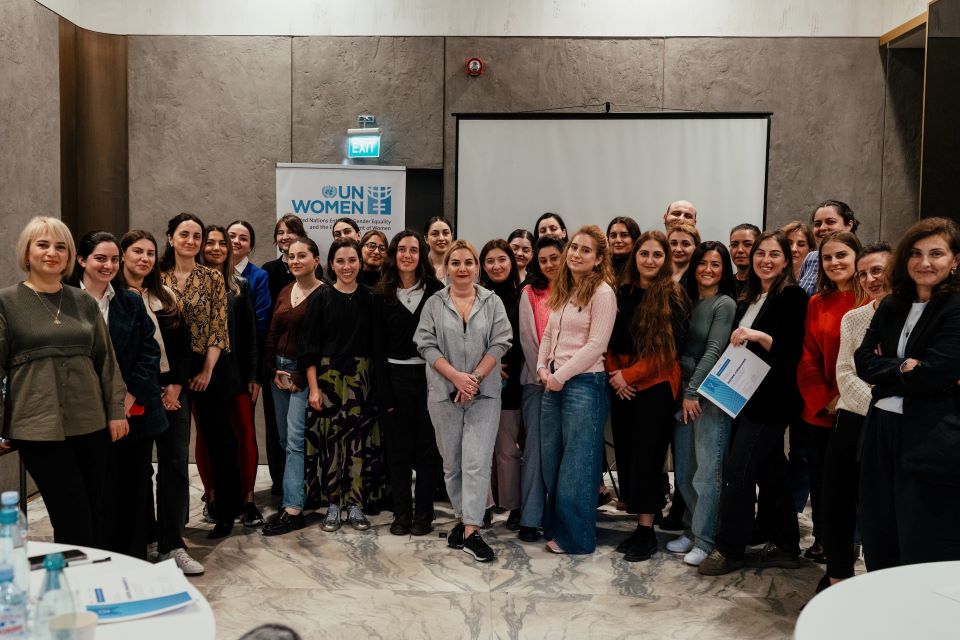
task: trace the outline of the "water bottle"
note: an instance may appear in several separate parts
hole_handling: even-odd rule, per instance
[[[52,619],[63,614],[71,614],[75,612],[75,600],[63,570],[66,563],[62,552],[45,555],[43,566],[46,571],[36,609],[33,630],[33,637],[39,640],[46,640],[51,637],[49,624]]]
[[[20,497],[18,491],[5,491],[0,494],[0,504],[2,504],[2,509],[10,509],[16,511],[18,517],[17,521],[19,532],[19,541],[15,540],[15,546],[21,546],[27,541],[28,525],[26,516],[19,508]]]
[[[14,583],[14,568],[8,564],[0,564],[0,639],[27,638],[27,594]]]
[[[17,513],[3,508],[0,512],[0,562],[10,565],[13,571],[15,581],[19,589],[24,592],[29,593],[30,575],[30,566],[25,547],[21,540],[18,547],[17,543],[20,533],[17,524]]]

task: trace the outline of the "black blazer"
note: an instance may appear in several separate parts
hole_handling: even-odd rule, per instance
[[[221,353],[225,369],[222,374],[227,376],[227,385],[233,395],[247,393],[249,382],[258,382],[259,378],[257,334],[256,320],[252,294],[247,280],[239,276],[235,276],[240,291],[236,295],[228,288],[227,296],[228,304],[228,330],[231,348],[229,352]]]
[[[907,340],[904,359],[896,355],[901,333],[911,306],[890,295],[881,302],[860,346],[855,353],[857,376],[874,386],[872,392],[874,403],[882,397],[903,396],[903,416],[910,429],[905,429],[901,451],[906,452],[912,444],[923,440],[926,434],[944,415],[955,412],[956,383],[960,376],[960,294],[950,294],[943,299],[929,302]],[[900,367],[906,358],[918,359],[921,364],[909,372],[901,374]],[[878,345],[883,356],[876,354]]]
[[[776,424],[793,424],[803,408],[797,380],[797,367],[802,354],[804,339],[806,310],[808,299],[806,292],[797,285],[788,285],[782,291],[769,293],[752,325],[752,329],[771,335],[773,340],[771,350],[767,351],[756,342],[748,342],[746,347],[772,367],[755,393],[741,412],[756,422]],[[735,331],[750,304],[745,302],[739,302],[733,324]]]
[[[144,415],[133,416],[128,420],[131,429],[129,438],[139,438],[152,436],[164,431],[168,426],[160,398],[159,374],[160,348],[154,337],[155,325],[147,313],[142,297],[124,288],[117,287],[109,306],[108,325],[118,365],[128,392],[136,398],[136,403],[144,407]]]

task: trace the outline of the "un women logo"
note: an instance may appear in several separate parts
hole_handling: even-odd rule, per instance
[[[330,185],[322,186],[322,195],[326,198],[334,198],[337,196],[338,192],[336,187]]]
[[[372,186],[367,188],[367,210],[369,214],[382,215],[391,215],[392,211],[392,187],[386,186]]]

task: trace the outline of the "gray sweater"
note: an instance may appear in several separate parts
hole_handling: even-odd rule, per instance
[[[708,299],[695,301],[692,308],[690,324],[684,351],[680,359],[682,373],[685,384],[683,392],[684,399],[695,400],[699,398],[696,390],[713,367],[729,343],[737,304],[727,295],[716,295]]]
[[[428,362],[427,377],[430,402],[448,401],[451,393],[456,390],[453,384],[435,370],[434,365],[439,358],[444,357],[457,371],[472,372],[486,354],[499,362],[511,345],[512,329],[503,304],[499,297],[483,287],[476,286],[477,296],[465,327],[462,319],[450,297],[450,286],[434,294],[425,303],[414,338],[421,356]],[[501,377],[495,368],[481,383],[479,395],[499,399],[501,391]]]

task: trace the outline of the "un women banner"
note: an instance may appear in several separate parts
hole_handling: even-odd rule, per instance
[[[406,176],[405,167],[385,166],[276,163],[276,194],[277,218],[292,213],[300,217],[309,236],[317,242],[324,262],[332,239],[332,227],[337,218],[348,217],[355,220],[362,233],[374,229],[382,231],[388,239],[405,228],[405,198]]]

